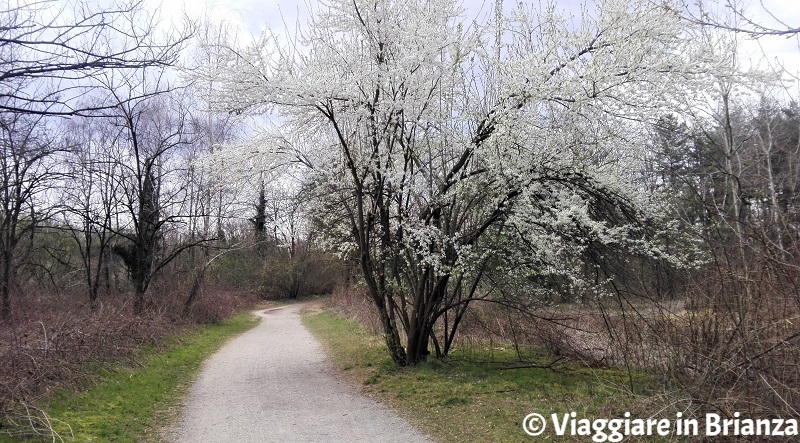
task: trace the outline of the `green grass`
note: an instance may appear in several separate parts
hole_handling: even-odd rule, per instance
[[[431,358],[428,362],[413,368],[396,368],[388,356],[381,338],[368,333],[351,321],[325,313],[303,315],[305,324],[326,347],[333,362],[347,377],[363,386],[365,390],[391,406],[438,442],[473,442],[590,441],[591,437],[559,437],[545,433],[537,439],[523,433],[520,422],[528,413],[537,412],[547,417],[554,413],[577,412],[579,418],[621,417],[627,410],[635,414],[654,407],[653,400],[646,395],[633,395],[628,392],[631,382],[644,394],[654,384],[646,374],[630,374],[625,371],[612,369],[597,370],[560,364],[551,369],[535,368],[507,369],[520,363],[517,355],[510,349],[494,348],[452,353],[449,359],[442,361]],[[552,358],[532,350],[531,357],[543,364],[552,362]]]
[[[220,347],[227,339],[256,325],[257,321],[248,313],[243,313],[219,325],[215,325],[196,329],[170,342],[159,350],[145,349],[137,360],[141,363],[135,367],[93,368],[93,383],[85,389],[77,392],[60,392],[51,397],[43,407],[52,421],[54,428],[64,441],[85,442],[107,442],[122,443],[127,442],[158,441],[158,429],[163,426],[165,421],[175,417],[175,411],[203,360]],[[0,434],[0,443],[53,441],[52,438],[23,438]]]

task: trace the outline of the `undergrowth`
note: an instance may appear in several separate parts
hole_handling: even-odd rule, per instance
[[[221,346],[227,339],[258,324],[249,313],[243,313],[219,324],[200,326],[185,330],[158,346],[146,346],[138,350],[135,357],[127,364],[102,364],[86,365],[82,368],[88,372],[80,389],[64,388],[47,396],[36,406],[18,405],[16,409],[7,413],[0,429],[0,443],[52,441],[79,442],[137,442],[157,440],[156,431],[170,415],[171,408],[177,404],[188,388],[188,383],[195,374],[203,360]]]
[[[614,369],[593,369],[563,362],[541,350],[532,349],[521,355],[510,346],[473,347],[454,351],[448,359],[440,360],[431,358],[423,364],[408,368],[398,368],[393,365],[379,336],[367,331],[354,321],[324,312],[304,315],[304,323],[324,343],[333,362],[347,378],[363,387],[366,392],[389,404],[436,441],[445,442],[528,442],[536,440],[523,432],[521,422],[527,414],[536,412],[548,417],[553,413],[565,414],[574,411],[578,417],[592,418],[621,417],[628,411],[635,417],[674,417],[674,412],[659,391],[654,378],[645,373]],[[563,438],[551,436],[559,441],[587,441],[585,437]],[[658,441],[650,437],[647,441]]]

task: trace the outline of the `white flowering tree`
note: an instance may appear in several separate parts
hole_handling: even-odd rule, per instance
[[[645,143],[643,125],[668,110],[678,112],[713,61],[671,8],[643,1],[604,0],[577,18],[565,18],[553,7],[518,11],[485,27],[462,19],[460,7],[453,0],[335,0],[313,16],[305,34],[287,42],[268,32],[249,48],[214,48],[226,61],[200,75],[213,80],[215,104],[223,111],[279,113],[282,134],[291,134],[293,155],[307,165],[318,196],[318,210],[332,245],[357,256],[370,295],[379,314],[389,352],[398,366],[423,362],[432,343],[436,355],[447,355],[465,310],[473,300],[488,300],[523,307],[557,281],[563,289],[601,293],[615,277],[603,267],[607,256],[621,253],[675,260],[659,243],[665,228],[655,207],[636,183],[638,160]],[[289,148],[284,146],[274,154],[285,155]]]

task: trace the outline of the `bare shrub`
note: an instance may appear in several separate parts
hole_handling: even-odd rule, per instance
[[[323,253],[312,251],[307,251],[300,255],[290,256],[286,254],[272,253],[264,262],[260,276],[261,283],[259,290],[263,298],[268,299],[296,298],[314,295],[328,294],[332,292],[342,278],[344,267],[340,260]]]
[[[232,291],[218,290],[216,291],[206,291],[192,306],[189,313],[190,320],[199,324],[219,324],[232,315],[256,303],[258,298],[252,291]]]
[[[674,333],[670,335],[672,354],[672,373],[685,383],[690,393],[709,407],[731,414],[735,411],[743,411],[764,416],[797,416],[800,409],[800,348],[797,341],[800,336],[800,305],[797,300],[800,277],[796,271],[798,265],[764,260],[754,260],[745,266],[721,265],[711,268],[693,280],[687,291],[687,297],[690,301],[687,311],[673,319]]]
[[[664,385],[675,389],[669,393],[673,402],[693,405],[687,413],[715,412],[731,418],[736,411],[754,417],[797,416],[800,408],[800,276],[797,263],[752,245],[747,250],[748,261],[742,260],[733,246],[720,248],[713,264],[690,276],[678,301],[636,299],[627,295],[599,306],[599,310],[581,312],[563,308],[544,319],[524,320],[531,343],[543,346],[555,355],[565,355],[591,366],[614,366],[646,371],[662,377]]]
[[[341,316],[352,319],[372,333],[379,334],[382,330],[379,317],[375,311],[373,302],[371,300],[366,289],[363,285],[342,282],[337,285],[333,291],[328,303],[328,307]]]
[[[59,389],[75,387],[87,381],[86,366],[120,362],[135,365],[142,345],[161,346],[166,338],[195,323],[217,323],[234,313],[256,302],[255,294],[206,290],[188,317],[182,315],[182,303],[184,295],[178,284],[173,291],[158,293],[143,314],[135,314],[130,298],[123,295],[101,299],[95,310],[91,309],[88,301],[79,296],[31,294],[20,300],[11,322],[0,325],[0,427],[4,431],[58,439],[48,427],[50,418],[40,405],[42,399]]]
[[[38,399],[52,391],[74,383],[83,378],[82,366],[88,363],[126,360],[133,361],[136,347],[142,344],[156,344],[160,338],[174,331],[176,326],[162,316],[152,315],[148,317],[132,315],[130,306],[123,300],[115,300],[101,304],[95,313],[85,307],[68,301],[41,296],[20,305],[16,321],[0,329],[0,412],[6,412],[21,404],[35,405]]]

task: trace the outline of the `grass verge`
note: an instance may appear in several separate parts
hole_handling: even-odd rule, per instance
[[[77,392],[59,392],[52,396],[43,406],[52,429],[59,436],[25,437],[0,433],[0,443],[36,442],[44,441],[87,442],[159,442],[158,431],[165,420],[175,415],[175,407],[186,392],[191,381],[204,359],[218,349],[228,338],[252,328],[259,322],[248,312],[244,312],[220,324],[194,329],[174,339],[159,349],[143,349],[136,366],[119,366],[111,368],[93,368],[90,378],[94,382]],[[31,414],[36,421],[44,425],[45,418],[40,414]]]
[[[650,396],[630,393],[631,380],[644,394],[653,385],[646,375],[611,369],[600,370],[576,367],[563,364],[547,368],[521,367],[516,353],[509,349],[495,348],[452,353],[449,359],[442,361],[433,359],[414,368],[396,368],[388,356],[381,338],[368,333],[354,322],[324,312],[303,315],[303,321],[316,337],[322,341],[335,365],[349,379],[364,386],[365,391],[392,407],[417,427],[439,442],[478,442],[591,441],[591,437],[558,437],[550,431],[537,438],[526,435],[521,428],[522,418],[535,411],[547,417],[554,413],[577,412],[578,418],[620,417],[629,410],[632,414],[653,408],[653,400]],[[531,354],[532,359],[546,362],[547,356]]]

